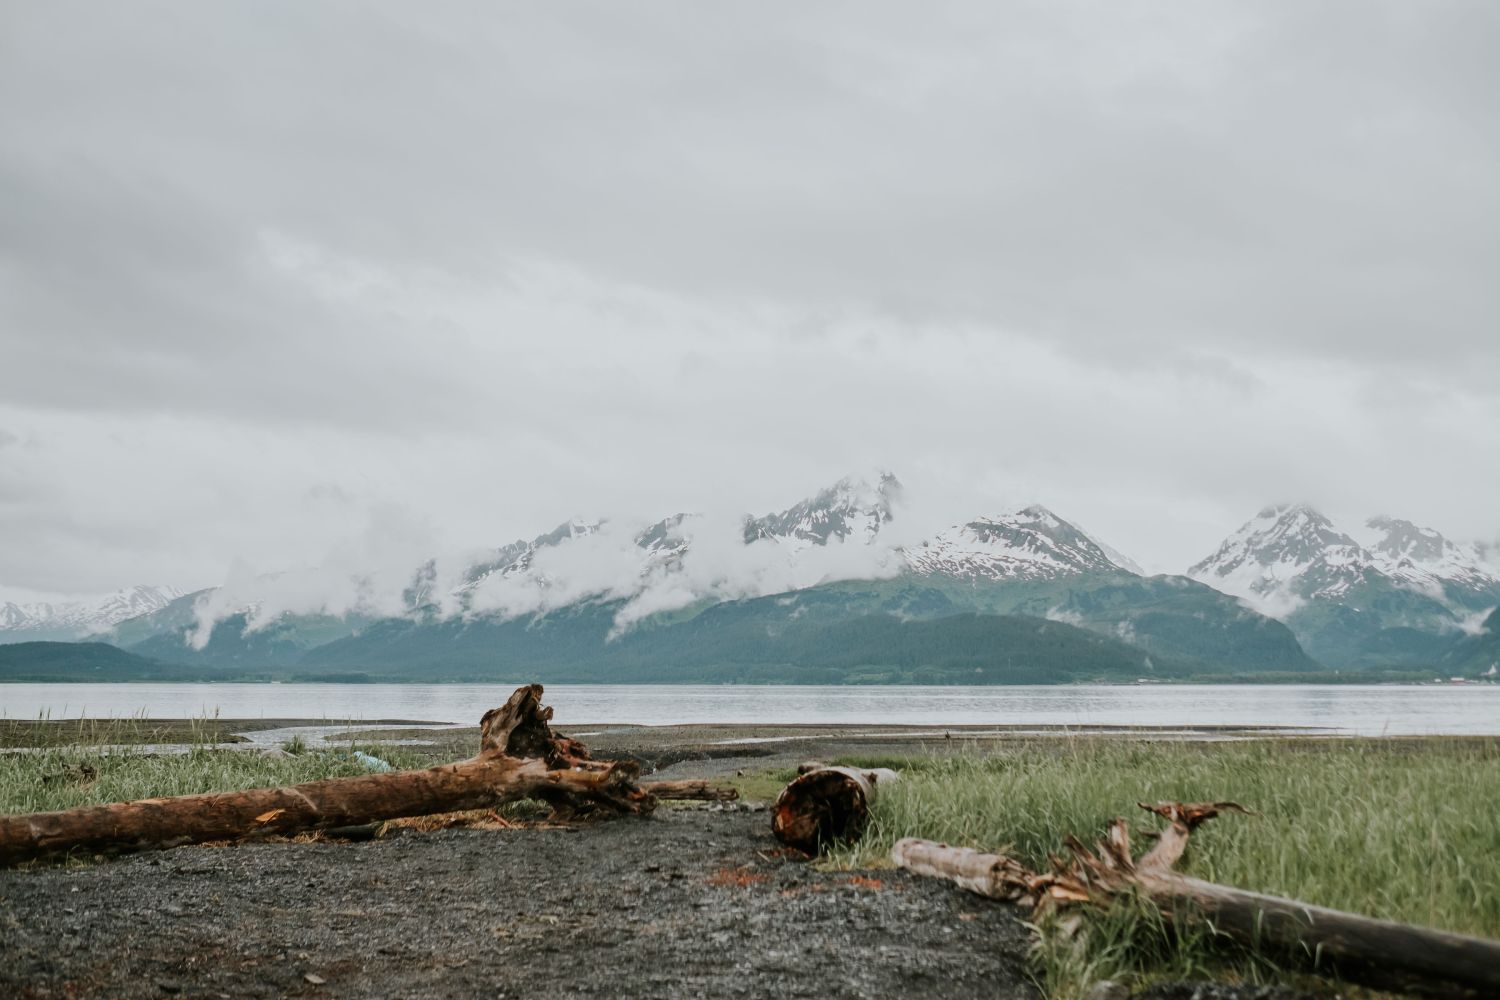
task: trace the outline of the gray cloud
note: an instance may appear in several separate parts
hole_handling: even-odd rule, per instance
[[[450,549],[533,534],[572,514],[653,517],[681,509],[733,512],[781,507],[853,468],[887,465],[955,518],[1041,499],[1154,569],[1181,568],[1270,498],[1303,497],[1353,517],[1391,509],[1462,535],[1494,537],[1495,464],[1484,462],[1500,413],[1497,265],[1500,260],[1496,68],[1488,50],[1500,11],[1484,3],[1068,4],[822,4],[734,9],[696,4],[286,4],[6,5],[0,19],[0,426],[35,447],[0,447],[0,585],[35,590],[98,590],[146,579],[189,586],[219,581],[237,557],[263,571],[367,552],[363,529],[396,508]]]

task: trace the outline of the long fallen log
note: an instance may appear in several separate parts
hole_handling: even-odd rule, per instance
[[[784,844],[812,855],[832,844],[857,840],[861,836],[880,787],[895,780],[897,772],[887,769],[860,769],[845,767],[829,767],[814,762],[799,766],[799,776],[781,791],[772,808],[772,828],[774,836]]]
[[[1094,851],[1069,836],[1067,858],[1053,857],[1052,872],[1035,873],[1013,858],[911,838],[898,841],[891,852],[896,865],[921,874],[945,878],[975,893],[1034,909],[1084,903],[1106,905],[1123,892],[1142,892],[1172,922],[1207,921],[1215,933],[1243,945],[1262,948],[1350,982],[1437,997],[1491,998],[1500,996],[1500,942],[1367,917],[1188,877],[1174,871],[1194,827],[1224,811],[1246,811],[1235,803],[1141,805],[1169,821],[1153,848],[1137,860],[1133,858],[1127,823],[1114,819]]]
[[[591,812],[645,814],[655,807],[655,798],[637,783],[639,771],[636,763],[593,761],[582,743],[551,732],[552,709],[541,706],[542,685],[518,688],[504,706],[487,712],[481,721],[480,752],[469,760],[422,770],[383,773],[235,792],[148,799],[45,813],[0,816],[0,866],[76,850],[93,853],[167,848],[189,843],[355,826],[380,820],[494,807],[521,799],[543,800],[565,815]]]

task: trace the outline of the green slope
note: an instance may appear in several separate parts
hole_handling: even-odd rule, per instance
[[[1167,676],[1308,672],[1317,669],[1284,625],[1249,611],[1232,599],[1183,577],[1146,578],[1123,573],[1084,575],[1043,583],[975,583],[948,578],[907,576],[883,581],[847,581],[769,597],[698,605],[648,619],[616,636],[617,603],[583,602],[551,613],[510,620],[417,618],[363,622],[312,616],[287,618],[247,633],[243,615],[220,622],[204,649],[191,649],[179,611],[174,625],[129,647],[155,659],[238,673],[386,677],[415,680],[528,679],[637,682],[673,680],[819,682],[885,681],[1041,683],[1088,679],[1133,679],[1146,673]]]
[[[1182,576],[1143,577],[1122,572],[1117,574],[1085,574],[1054,581],[1018,582],[975,582],[936,577],[834,583],[797,595],[824,604],[841,600],[846,614],[883,610],[916,617],[931,617],[965,611],[1050,618],[1129,642],[1154,656],[1198,664],[1204,672],[1308,672],[1321,666],[1304,651],[1288,626],[1252,611],[1233,598]]]
[[[173,665],[163,664],[104,643],[43,641],[0,645],[0,682],[48,682],[166,680],[194,680],[200,671]]]
[[[771,599],[717,605],[687,622],[646,628],[609,640],[617,604],[590,605],[539,618],[419,624],[401,621],[382,622],[353,637],[310,651],[301,666],[327,675],[339,670],[412,679],[544,680],[581,682],[978,683],[1042,683],[1182,674],[1182,665],[1157,661],[1136,647],[1068,625],[1032,618],[967,614],[916,621],[878,614],[829,622],[793,619]]]

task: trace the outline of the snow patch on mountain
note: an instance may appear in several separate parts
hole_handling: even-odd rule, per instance
[[[1121,552],[1101,540],[1099,536],[1089,532],[1075,521],[1071,524],[1084,538],[1091,542],[1116,566],[1138,576],[1144,576],[1148,575],[1142,566]]]

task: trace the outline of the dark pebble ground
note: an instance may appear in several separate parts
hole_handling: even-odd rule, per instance
[[[778,856],[765,812],[667,809],[652,817],[563,829],[450,830],[361,843],[274,843],[184,848],[79,867],[0,872],[0,997],[818,997],[1001,998],[1038,996],[1023,968],[1027,933],[1010,908],[963,894],[947,885],[885,870],[865,876],[826,872]]]

